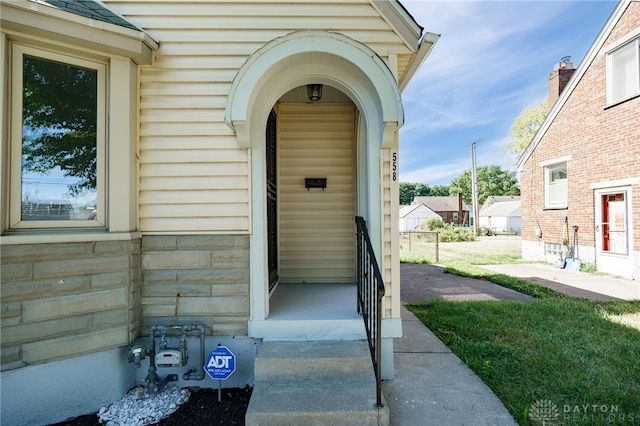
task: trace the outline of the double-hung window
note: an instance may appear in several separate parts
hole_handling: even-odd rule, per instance
[[[106,146],[106,64],[22,45],[15,43],[12,47],[12,105],[11,132],[10,227],[14,229],[83,227],[88,228],[106,227],[105,185]]]
[[[545,208],[566,208],[568,204],[567,168],[567,163],[565,162],[544,166],[545,182]]]
[[[611,51],[607,55],[607,103],[612,104],[640,94],[640,38],[637,38]]]

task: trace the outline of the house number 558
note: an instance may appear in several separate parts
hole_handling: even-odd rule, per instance
[[[394,152],[392,154],[392,179],[393,181],[397,181],[397,154],[398,153]]]

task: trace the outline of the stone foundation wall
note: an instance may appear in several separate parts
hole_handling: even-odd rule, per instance
[[[1,249],[1,359],[3,371],[99,351],[129,344],[139,333],[141,312],[140,293],[141,282],[140,253],[141,240],[116,241],[11,245],[3,245]]]
[[[204,324],[207,335],[248,335],[249,303],[249,236],[217,235],[173,235],[171,236],[144,236],[142,244],[142,267],[144,279],[142,297],[143,335],[154,325],[173,325]]]
[[[152,325],[203,324],[207,335],[232,336],[248,336],[249,300],[249,236],[169,236],[148,236],[131,241],[3,245],[1,252],[1,354],[3,371],[128,345],[140,335],[146,335]]]

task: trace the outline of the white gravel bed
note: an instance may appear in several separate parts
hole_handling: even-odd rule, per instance
[[[119,401],[115,402],[108,407],[102,407],[98,412],[99,421],[109,426],[141,426],[153,424],[168,416],[177,410],[180,405],[188,401],[190,393],[185,389],[180,389],[176,384],[169,384],[163,390],[158,392],[156,396],[146,396],[145,391],[143,387],[137,387],[131,390]]]

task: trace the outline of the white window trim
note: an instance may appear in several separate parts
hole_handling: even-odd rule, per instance
[[[2,58],[0,71],[10,79],[13,68],[11,51],[18,45],[25,46],[38,50],[44,50],[66,57],[80,58],[93,63],[102,63],[105,67],[105,102],[102,106],[105,118],[104,169],[104,224],[89,227],[84,222],[82,227],[37,228],[21,229],[11,225],[11,183],[15,179],[12,174],[12,162],[20,167],[21,159],[16,160],[9,151],[11,143],[13,97],[11,83],[7,85],[7,91],[2,91],[1,115],[8,118],[2,121],[3,144],[0,153],[2,171],[0,177],[2,200],[0,209],[1,229],[0,244],[20,244],[27,240],[31,243],[56,241],[63,242],[93,241],[102,239],[105,233],[117,234],[116,239],[139,230],[137,196],[138,174],[137,154],[138,126],[138,67],[130,58],[86,49],[70,49],[67,44],[54,45],[50,40],[45,42],[36,37],[28,37],[24,34],[2,34],[0,52],[7,52]],[[21,86],[17,96],[22,96]],[[22,131],[20,121],[19,136]]]
[[[604,54],[606,55],[614,51],[620,47],[628,43],[637,38],[640,38],[640,27],[639,27],[626,34],[622,37],[615,40],[603,48]]]
[[[566,156],[558,157],[540,162],[539,165],[540,167],[544,167],[556,165],[561,163],[565,163],[569,162],[572,158],[571,154]]]
[[[622,187],[636,185],[640,185],[640,176],[637,177],[610,181],[590,183],[590,189],[607,189],[611,188],[615,190],[618,187]]]
[[[615,187],[603,187],[595,189],[594,193],[596,214],[596,226],[600,228],[597,230],[596,241],[596,248],[597,252],[600,256],[623,257],[630,257],[633,252],[633,228],[629,225],[633,223],[633,199],[632,201],[633,191],[631,186],[619,186]],[[602,227],[602,196],[618,193],[624,193],[625,199],[625,217],[626,249],[625,253],[607,251],[603,251],[602,246]]]
[[[23,229],[95,228],[105,228],[107,223],[106,210],[106,180],[105,176],[106,160],[106,64],[100,63],[19,44],[12,44],[12,99],[11,103],[13,113],[11,119],[10,187],[10,199],[9,228],[14,230]],[[47,59],[67,64],[97,70],[97,132],[96,136],[97,150],[97,220],[62,220],[40,221],[22,221],[21,200],[22,169],[21,165],[23,117],[21,113],[23,106],[23,59],[24,55]]]
[[[622,42],[618,43],[606,53],[606,106],[612,106],[620,103],[637,96],[640,95],[640,37],[629,38]],[[613,99],[613,54],[620,49],[626,47],[632,43],[636,45],[635,53],[636,55],[636,62],[638,69],[638,75],[636,76],[638,80],[638,90],[618,98]]]
[[[566,196],[564,200],[558,201],[552,203],[550,200],[550,184],[551,170],[559,166],[564,165],[566,170],[568,167],[568,163],[564,161],[543,165],[544,177],[544,205],[546,209],[562,209],[568,207],[568,171],[567,173],[567,177],[565,180],[566,192]]]

